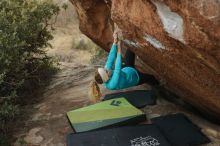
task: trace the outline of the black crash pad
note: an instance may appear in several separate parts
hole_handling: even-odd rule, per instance
[[[156,94],[155,90],[134,90],[132,91],[121,92],[110,94],[106,94],[103,98],[103,100],[107,100],[117,98],[123,97],[129,101],[132,105],[138,108],[141,108],[146,106],[147,105],[155,105],[156,103]]]
[[[210,141],[201,131],[201,129],[195,125],[183,114],[179,114],[173,114],[165,116],[157,117],[150,120],[162,131],[162,132],[171,144],[175,146],[194,146],[202,144],[209,143]]]
[[[127,126],[118,128],[114,128],[102,130],[86,132],[84,133],[72,134],[68,135],[67,140],[67,146],[171,146],[164,136],[161,134],[159,129],[154,125],[139,125],[135,126]]]

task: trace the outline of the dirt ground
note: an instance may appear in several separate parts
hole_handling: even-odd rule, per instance
[[[72,132],[71,128],[66,117],[66,112],[81,107],[85,106],[90,104],[87,96],[89,84],[93,77],[94,66],[87,64],[61,62],[61,70],[53,79],[50,86],[48,86],[40,102],[35,104],[34,106],[28,109],[24,126],[17,128],[15,136],[17,140],[14,145],[17,146],[66,146],[66,138],[67,134]],[[202,130],[213,142],[206,146],[220,146],[220,126],[213,124],[178,105],[167,101],[161,97],[157,101],[157,105],[152,106],[148,106],[142,109],[146,114],[148,119],[150,118],[177,112],[185,113],[195,124],[202,128]],[[136,87],[136,88],[149,90],[149,87],[147,86]],[[105,89],[102,89],[103,94],[111,92]]]

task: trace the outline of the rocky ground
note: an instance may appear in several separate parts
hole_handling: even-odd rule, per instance
[[[94,66],[86,64],[74,63],[70,63],[62,62],[61,65],[61,70],[58,74],[53,77],[53,81],[51,83],[47,88],[40,102],[35,104],[32,108],[28,107],[27,110],[25,122],[23,126],[17,128],[15,136],[17,139],[14,145],[17,146],[66,146],[66,138],[67,134],[73,132],[67,120],[66,116],[66,112],[70,110],[85,106],[90,104],[87,96],[89,84],[93,77]],[[142,109],[146,114],[148,118],[179,112],[184,113],[197,125],[202,128],[202,131],[213,141],[206,146],[220,146],[220,126],[213,124],[178,105],[176,105],[160,97],[157,101],[157,105],[152,106],[148,106]],[[148,86],[137,87],[143,89],[149,89]],[[102,89],[103,93],[109,93],[109,91]]]

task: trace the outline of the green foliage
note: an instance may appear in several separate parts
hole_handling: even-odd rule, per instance
[[[46,55],[45,48],[51,45],[47,42],[53,38],[50,32],[52,28],[52,22],[50,21],[53,16],[58,14],[59,10],[59,7],[55,5],[49,0],[1,0],[0,3],[0,108],[0,133],[8,130],[6,124],[13,119],[17,112],[17,107],[15,105],[21,96],[25,96],[26,91],[32,91],[37,86],[41,86],[44,80],[55,71],[54,60]]]
[[[48,26],[50,26],[49,21],[56,12],[58,14],[59,8],[47,1],[25,0],[1,0],[0,5],[0,96],[10,96],[10,94],[20,88],[23,84],[25,79],[31,77],[33,73],[37,71],[39,67],[39,61],[44,62],[48,62],[49,57],[47,57],[45,51],[41,48],[45,48],[50,44],[47,42],[53,38],[51,34],[48,30]]]
[[[65,2],[62,6],[62,7],[65,11],[68,7],[68,4],[66,3]]]
[[[1,105],[0,110],[0,117],[1,129],[5,130],[2,132],[7,132],[7,131],[9,128],[7,124],[7,121],[12,120],[15,118],[19,111],[18,106],[16,105],[10,104],[9,102],[5,102]]]
[[[9,145],[9,139],[10,139],[8,135],[9,135],[8,131],[9,132],[11,127],[10,127],[12,123],[8,123],[11,121],[15,120],[15,118],[18,114],[19,113],[19,109],[17,105],[14,105],[8,101],[5,101],[5,102],[1,104],[0,109],[0,146],[5,146]]]

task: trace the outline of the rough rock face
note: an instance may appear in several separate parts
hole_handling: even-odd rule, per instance
[[[135,52],[138,56],[144,68],[150,68],[157,78],[166,80],[167,84],[163,85],[169,90],[175,93],[199,109],[215,117],[220,119],[220,0],[181,0],[183,1],[175,0],[71,0],[77,10],[79,17],[81,31],[106,50],[110,47],[112,40],[113,22],[116,23],[123,32],[124,40],[124,44]]]

